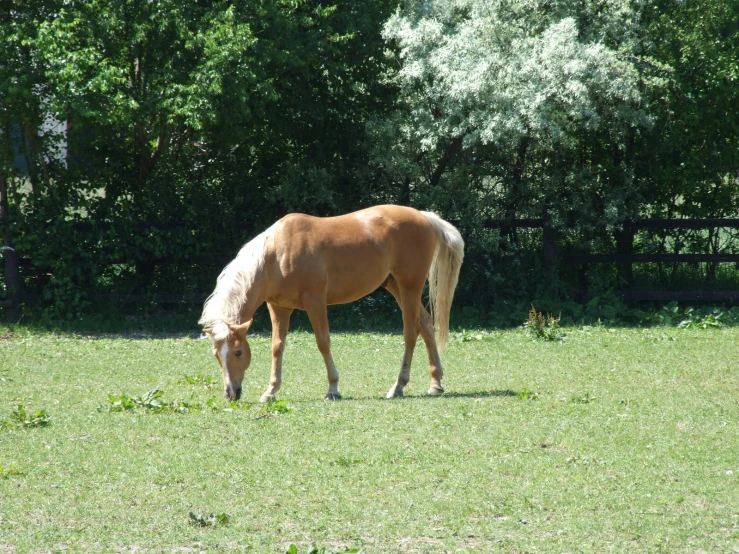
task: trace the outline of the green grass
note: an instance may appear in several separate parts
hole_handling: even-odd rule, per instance
[[[280,406],[254,404],[267,385],[270,347],[266,335],[252,339],[253,360],[239,405],[222,401],[217,367],[207,342],[187,337],[89,337],[18,330],[0,340],[0,424],[0,456],[0,552],[245,552],[284,553],[294,543],[299,553],[361,549],[364,553],[526,552],[739,552],[739,329],[567,327],[563,341],[533,340],[524,330],[456,332],[444,353],[446,396],[426,397],[425,353],[418,347],[407,399],[382,399],[396,376],[403,344],[400,335],[359,333],[333,334],[334,357],[341,372],[342,402],[325,402],[325,370],[311,334],[299,332],[289,334]],[[49,423],[42,426],[16,424],[19,405],[24,407],[24,421],[42,413]],[[116,401],[131,408],[110,409]]]

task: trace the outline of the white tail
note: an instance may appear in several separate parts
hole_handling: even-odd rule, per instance
[[[438,349],[442,350],[448,338],[450,310],[464,255],[464,242],[459,231],[452,225],[435,214],[430,212],[421,212],[433,226],[439,239],[437,245],[433,261],[429,270],[429,301],[431,315],[438,335]]]

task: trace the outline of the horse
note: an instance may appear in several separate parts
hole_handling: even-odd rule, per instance
[[[338,387],[339,374],[331,354],[327,305],[342,304],[356,301],[382,286],[392,294],[401,309],[405,350],[398,379],[387,394],[387,398],[400,397],[409,381],[411,361],[419,334],[424,340],[428,356],[431,383],[427,394],[436,395],[444,392],[441,382],[443,374],[439,353],[448,338],[450,310],[464,254],[464,240],[454,226],[433,213],[395,205],[381,205],[339,216],[322,218],[298,213],[287,215],[247,243],[219,275],[214,291],[205,302],[200,320],[204,332],[213,342],[213,353],[220,365],[226,397],[231,401],[240,399],[243,377],[251,362],[251,351],[246,337],[256,311],[266,301],[272,324],[272,359],[269,386],[260,398],[261,403],[273,400],[282,383],[282,361],[291,314],[297,309],[306,311],[313,328],[317,345],[325,363],[329,385],[325,400],[341,399]],[[422,304],[422,295],[427,278],[429,286],[429,312]],[[435,337],[435,329],[439,334],[438,349]]]

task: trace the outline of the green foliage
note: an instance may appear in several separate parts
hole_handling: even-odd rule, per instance
[[[196,525],[202,527],[221,527],[227,525],[231,522],[231,516],[225,513],[211,514],[207,515],[197,514],[193,512],[189,512],[189,524]]]
[[[245,241],[291,210],[327,216],[378,203],[402,203],[436,211],[461,226],[468,248],[456,299],[483,315],[534,298],[601,300],[585,308],[584,318],[616,319],[624,309],[604,297],[610,289],[623,287],[623,277],[610,266],[579,268],[541,263],[541,229],[486,228],[485,219],[540,218],[558,230],[558,254],[612,253],[625,219],[647,217],[736,217],[739,212],[739,133],[739,4],[733,0],[635,2],[624,0],[605,2],[454,0],[443,2],[368,0],[331,4],[258,0],[251,2],[146,2],[37,0],[0,6],[0,33],[6,46],[0,54],[0,183],[0,235],[28,263],[22,267],[28,294],[41,296],[48,318],[69,320],[98,309],[89,301],[92,294],[167,293],[198,296],[212,289],[214,277]],[[641,231],[635,241],[636,252],[737,252],[736,238],[724,230]],[[641,277],[654,288],[677,287],[673,268],[641,266]],[[716,264],[701,269],[700,285],[716,283]]]
[[[551,314],[544,315],[543,313],[537,312],[532,303],[527,320],[524,324],[524,327],[532,338],[536,339],[540,339],[548,341],[554,341],[563,340],[565,336],[559,325],[560,320],[560,316],[555,317]]]
[[[735,106],[739,100],[739,4],[730,0],[712,0],[704,2],[685,2],[671,0],[650,5],[644,14],[652,41],[647,45],[651,53],[673,68],[671,86],[654,102],[658,107],[660,135],[643,137],[643,163],[649,165],[644,195],[652,213],[662,217],[680,213],[688,217],[725,217],[736,212],[739,202],[736,183],[736,168],[739,164],[736,129],[739,119]],[[713,121],[713,125],[703,125],[707,120]]]
[[[99,405],[96,410],[101,413],[108,412],[141,412],[157,414],[182,414],[200,412],[207,408],[210,412],[222,411],[227,412],[248,410],[253,406],[244,402],[229,401],[225,402],[213,397],[208,398],[204,403],[177,399],[170,401],[163,400],[164,392],[159,389],[154,389],[147,392],[140,397],[130,396],[126,394],[116,395],[108,395],[108,405]],[[261,404],[260,413],[252,419],[270,418],[289,413],[291,409],[287,400],[277,400],[271,399],[266,403]],[[185,383],[199,385],[206,383],[205,390],[210,392],[212,383],[210,378],[192,378]]]
[[[699,328],[703,329],[712,328],[719,328],[724,326],[724,320],[727,319],[727,312],[715,308],[711,313],[704,314],[697,312],[691,308],[686,311],[685,318],[678,325],[679,328]]]
[[[595,401],[597,399],[588,392],[581,395],[576,395],[571,398],[571,402],[577,404],[589,404]]]
[[[132,397],[125,394],[117,396],[113,395],[109,395],[108,400],[108,406],[101,405],[97,407],[98,412],[120,412],[142,410],[151,413],[170,413],[183,414],[202,410],[202,405],[192,402],[188,402],[180,400],[165,401],[160,398],[165,394],[161,389],[154,389],[147,392],[140,397]]]
[[[185,383],[198,386],[199,387],[203,387],[207,390],[212,390],[213,385],[217,384],[217,379],[210,375],[199,374],[195,376],[184,376],[183,379]]]
[[[670,303],[653,312],[641,312],[639,315],[644,324],[666,326],[673,326],[685,329],[700,329],[719,328],[729,326],[736,326],[739,322],[739,307],[735,306],[728,308],[704,306],[700,307],[688,306],[682,306],[675,301]]]
[[[522,400],[538,400],[539,398],[538,393],[530,391],[528,388],[525,387],[519,391],[515,394],[516,398]]]
[[[12,412],[10,418],[2,424],[7,428],[17,428],[28,429],[48,426],[51,422],[51,418],[44,408],[33,411],[27,411],[23,404],[18,404],[16,408]]]
[[[340,551],[328,550],[324,547],[320,547],[313,545],[305,554],[348,554],[353,553],[360,554],[363,550],[353,548],[345,549]],[[298,548],[295,544],[291,544],[285,552],[285,554],[301,554]]]
[[[482,0],[458,0],[444,3],[409,2],[385,24],[385,36],[397,45],[400,68],[395,79],[402,92],[405,125],[398,130],[399,140],[414,143],[420,171],[412,176],[419,202],[457,213],[473,227],[485,217],[545,217],[557,225],[574,220],[578,230],[605,223],[614,227],[636,211],[637,185],[627,159],[636,155],[630,148],[636,134],[649,131],[654,120],[644,90],[662,90],[666,80],[657,77],[668,71],[657,60],[644,58],[640,45],[644,31],[637,6],[627,1],[612,2],[598,10],[590,3],[534,1],[523,4]],[[511,242],[518,243],[518,237],[511,234]]]
[[[541,249],[540,232],[522,229],[486,230],[481,223],[487,218],[544,218],[559,230],[557,245],[560,254],[613,251],[615,236],[625,220],[646,217],[733,217],[737,214],[736,139],[738,88],[733,85],[739,64],[737,3],[725,0],[703,3],[674,1],[656,3],[612,2],[605,4],[537,1],[521,3],[458,0],[450,2],[406,2],[384,27],[385,36],[397,47],[396,59],[400,68],[394,78],[402,93],[397,113],[387,125],[376,125],[378,167],[397,183],[403,183],[409,198],[418,205],[431,206],[462,222],[469,252],[459,297],[477,300],[482,308],[506,300],[545,295],[572,299],[585,285],[595,297],[624,284],[611,266],[589,267],[586,284],[575,268],[561,267],[555,276],[527,255]],[[675,235],[678,241],[670,252],[734,251],[736,243],[714,231],[682,233],[661,231],[641,233],[645,250],[663,247]],[[666,288],[661,267],[659,279],[650,268],[650,284]],[[708,127],[704,122],[716,119],[722,124]]]
[[[5,466],[0,465],[0,479],[8,479],[12,477],[15,477],[24,475],[24,472],[21,471],[12,466],[8,467],[3,467]]]
[[[289,412],[290,408],[286,400],[275,400],[270,398],[266,403],[262,404],[262,415],[259,417],[273,417],[280,414],[285,414]]]
[[[394,1],[363,1],[340,6],[317,6],[311,3],[266,0],[244,3],[132,3],[97,0],[85,3],[36,2],[0,11],[3,36],[21,48],[4,51],[0,71],[21,95],[10,105],[3,96],[0,137],[8,138],[8,128],[20,123],[32,131],[48,116],[68,123],[66,160],[55,154],[51,132],[28,143],[29,180],[16,173],[11,184],[12,233],[21,257],[32,259],[27,284],[31,293],[41,293],[52,316],[72,318],[90,307],[88,297],[91,293],[202,293],[211,288],[214,276],[241,244],[289,210],[322,213],[348,210],[362,204],[362,187],[346,187],[366,157],[360,146],[367,117],[383,112],[389,88],[378,78],[385,69],[379,28],[394,6]],[[212,257],[205,263],[194,263],[204,251]],[[12,175],[10,166],[1,165],[2,175]],[[43,90],[43,110],[35,93]],[[9,158],[0,148],[0,165]]]

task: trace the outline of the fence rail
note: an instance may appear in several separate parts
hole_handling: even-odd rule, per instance
[[[600,263],[606,264],[659,263],[710,263],[739,262],[739,254],[731,254],[718,253],[714,254],[594,254],[568,255],[562,256],[561,261],[564,263],[579,264]]]
[[[739,254],[716,253],[710,254],[681,254],[677,253],[647,254],[634,253],[634,239],[637,231],[648,229],[693,229],[730,228],[739,229],[739,219],[652,219],[625,221],[622,230],[614,233],[616,253],[608,254],[558,254],[557,241],[557,230],[547,220],[539,218],[524,218],[520,219],[486,219],[483,225],[490,229],[499,229],[504,232],[519,228],[541,228],[543,232],[541,254],[544,266],[553,270],[560,264],[580,265],[586,268],[591,264],[616,264],[623,281],[629,285],[633,284],[633,263],[739,263]],[[739,291],[641,291],[628,289],[616,291],[619,296],[628,301],[660,301],[729,302],[739,301]],[[4,247],[0,251],[4,256],[7,297],[0,300],[0,306],[10,318],[19,317],[21,303],[37,301],[41,299],[33,296],[23,296],[22,288],[16,282],[19,268],[30,266],[30,260],[21,258],[11,249]],[[137,303],[155,302],[160,304],[199,303],[206,299],[206,294],[181,295],[177,294],[103,294],[90,297],[94,302]],[[140,228],[174,229],[185,228],[184,224],[172,222],[157,225],[141,222]],[[83,233],[97,228],[92,223],[78,223],[74,228]],[[225,264],[230,257],[213,255],[209,257]],[[156,264],[170,263],[174,260],[159,259],[151,261]],[[12,279],[14,286],[9,286]]]

